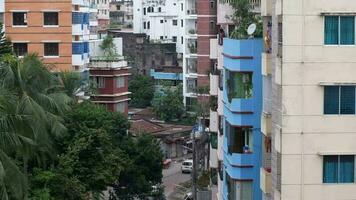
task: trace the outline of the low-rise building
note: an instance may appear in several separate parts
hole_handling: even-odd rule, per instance
[[[90,80],[95,84],[97,89],[97,93],[92,94],[91,98],[90,98],[92,102],[102,105],[106,105],[107,109],[113,112],[118,112],[122,113],[127,116],[128,114],[128,101],[130,100],[129,96],[130,92],[128,90],[128,78],[131,74],[129,72],[129,68],[127,65],[127,63],[122,55],[122,38],[115,38],[114,43],[117,49],[118,56],[114,58],[109,58],[104,55],[99,47],[102,42],[102,40],[91,41],[90,45],[91,53],[90,65],[89,66]]]

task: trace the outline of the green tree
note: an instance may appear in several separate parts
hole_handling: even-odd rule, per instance
[[[234,1],[230,1],[230,5],[233,7],[234,11],[233,16],[233,20],[236,26],[230,36],[231,38],[240,39],[245,39],[249,36],[247,32],[248,26],[254,23],[258,26],[254,34],[255,37],[262,37],[263,31],[262,23],[261,18],[252,12],[252,6],[249,0],[232,0]]]
[[[100,45],[100,47],[103,51],[106,58],[107,59],[113,59],[117,57],[118,55],[116,51],[116,47],[114,43],[114,39],[111,35],[105,37]]]
[[[35,55],[30,55],[21,60],[19,60],[10,55],[5,55],[0,64],[0,132],[1,137],[0,144],[0,194],[3,199],[26,199],[27,193],[27,181],[28,163],[30,159],[35,159],[41,161],[53,154],[52,142],[54,137],[61,134],[66,130],[63,124],[63,120],[61,116],[69,109],[68,104],[71,99],[60,90],[61,86],[58,78],[49,72],[47,66],[42,63]],[[22,170],[17,166],[22,164]]]
[[[11,42],[5,35],[5,34],[3,30],[3,24],[0,23],[0,56],[7,54],[12,54],[12,46]]]
[[[168,121],[175,119],[181,119],[185,111],[183,101],[182,91],[182,87],[181,86],[177,87],[168,86],[164,86],[161,90],[156,92],[152,101],[152,104],[153,110],[156,116],[160,119],[162,119]]]
[[[130,101],[131,106],[136,107],[143,108],[151,105],[151,102],[154,95],[154,87],[153,82],[151,78],[143,75],[136,75],[130,80],[129,87],[129,91],[132,92],[131,97],[131,103]]]
[[[126,163],[124,169],[120,175],[117,183],[114,187],[116,199],[132,199],[137,198],[144,199],[152,195],[152,186],[162,183],[162,174],[163,164],[162,166],[163,154],[160,148],[159,142],[151,135],[144,134],[136,138],[128,137],[126,141],[121,146],[124,152],[128,155],[130,160]]]

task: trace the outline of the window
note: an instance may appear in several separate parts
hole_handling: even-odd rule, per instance
[[[116,112],[124,113],[125,111],[125,102],[120,102],[116,104],[115,107]]]
[[[57,43],[45,43],[44,46],[44,56],[59,56],[59,44]]]
[[[184,25],[184,21],[182,19],[181,21],[181,27],[185,26]]]
[[[28,44],[26,43],[13,43],[13,47],[14,53],[18,56],[23,56],[27,54],[28,50]]]
[[[228,77],[227,84],[227,90],[229,101],[230,101],[234,98],[244,99],[251,98],[253,94],[253,86],[252,79],[253,75],[252,72],[231,72],[227,70],[226,71],[226,77]]]
[[[355,43],[355,17],[353,16],[325,16],[324,23],[324,44],[329,45],[354,45]]]
[[[172,42],[177,42],[177,36],[173,36],[172,38]]]
[[[164,23],[164,20],[160,20],[160,23]]]
[[[13,26],[27,26],[27,13],[25,12],[14,12],[13,15]]]
[[[181,44],[185,43],[184,42],[184,38],[182,36],[181,38]]]
[[[150,29],[150,22],[147,22],[147,29]]]
[[[158,12],[161,12],[161,7],[159,7],[158,10]]]
[[[116,86],[117,88],[121,88],[125,86],[125,78],[123,77],[117,77],[116,80]]]
[[[323,157],[323,183],[353,183],[355,182],[354,177],[354,163],[355,157],[352,155],[344,155],[340,156],[336,155],[329,155]]]
[[[211,132],[210,135],[211,148],[216,149],[217,149],[218,145],[217,133],[213,132]]]
[[[105,88],[105,78],[103,77],[94,77],[94,82],[95,82],[97,87],[100,88]]]
[[[211,30],[215,30],[216,26],[215,28],[215,22],[214,21],[210,21],[210,28]]]
[[[215,2],[214,1],[210,1],[210,8],[215,8]]]
[[[143,22],[143,28],[146,29],[146,22]]]
[[[183,3],[181,3],[181,11],[183,11],[184,10]]]
[[[226,121],[225,120],[226,127],[228,151],[230,154],[235,153],[241,154],[246,153],[251,153],[253,150],[253,132],[251,127],[236,127],[232,126]]]
[[[247,200],[252,200],[253,198],[253,182],[251,181],[237,181],[230,177],[228,173],[225,173],[226,179],[227,190],[227,194],[228,200],[234,200],[238,199]]]
[[[324,114],[355,114],[355,87],[353,86],[325,86],[324,89]]]
[[[177,22],[178,24],[177,20],[172,20],[172,22],[173,26],[177,26]]]
[[[146,8],[143,8],[143,14],[146,15]]]
[[[162,36],[160,36],[160,40],[163,40],[165,38]]]
[[[59,22],[58,24],[58,12],[45,12],[43,13],[44,21],[44,26],[58,26]]]

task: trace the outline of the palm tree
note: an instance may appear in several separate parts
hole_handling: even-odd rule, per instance
[[[3,199],[7,199],[10,193],[15,199],[26,199],[26,176],[28,168],[27,164],[30,159],[35,159],[40,161],[49,156],[53,153],[52,143],[52,139],[65,131],[62,116],[69,108],[68,104],[71,100],[64,92],[58,77],[51,73],[46,65],[35,55],[31,54],[20,60],[8,55],[3,57],[3,61],[0,64],[0,167],[0,194]],[[21,171],[15,163],[20,163],[24,166]],[[18,177],[14,184],[11,177]]]

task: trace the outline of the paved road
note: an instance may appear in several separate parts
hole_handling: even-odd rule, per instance
[[[170,166],[170,168],[166,169],[163,170],[163,183],[165,187],[165,196],[167,197],[174,192],[175,188],[177,184],[185,182],[191,179],[191,175],[189,174],[182,174],[181,171],[181,162],[175,162],[173,161]]]

